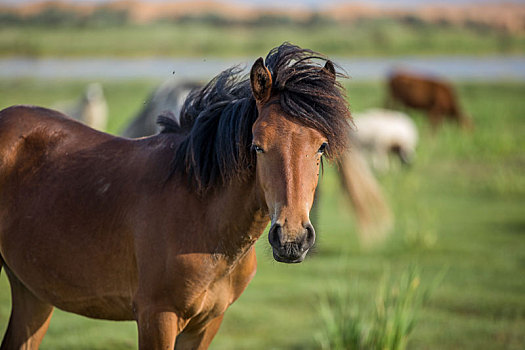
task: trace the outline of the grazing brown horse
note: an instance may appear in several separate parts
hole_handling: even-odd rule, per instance
[[[447,118],[458,123],[461,127],[469,129],[473,126],[471,118],[461,111],[454,89],[449,83],[432,77],[420,75],[402,71],[398,71],[391,74],[388,81],[388,88],[387,107],[391,107],[396,104],[400,104],[404,106],[424,111],[428,114],[432,127],[435,129]]]
[[[134,320],[138,323],[139,349],[206,349],[217,332],[226,310],[240,295],[256,272],[254,244],[270,221],[269,241],[276,261],[288,263],[301,263],[316,236],[308,218],[318,178],[320,160],[324,152],[330,159],[345,149],[349,114],[343,89],[337,81],[333,64],[317,65],[320,54],[285,43],[254,63],[248,79],[243,79],[237,69],[226,70],[203,88],[192,93],[185,103],[180,121],[162,117],[163,132],[155,136],[133,140],[116,137],[93,130],[57,112],[39,107],[17,106],[0,111],[0,245],[1,263],[8,276],[12,292],[12,312],[1,349],[37,349],[48,327],[54,307],[89,317],[113,320]]]

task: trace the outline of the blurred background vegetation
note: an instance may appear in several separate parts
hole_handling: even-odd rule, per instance
[[[474,119],[475,129],[469,133],[447,123],[433,133],[425,114],[409,109],[421,135],[416,160],[411,168],[392,167],[388,173],[376,174],[395,215],[395,227],[385,244],[366,250],[359,245],[353,211],[340,186],[335,167],[328,165],[321,181],[322,196],[316,251],[302,264],[290,266],[274,262],[265,235],[257,244],[259,265],[257,275],[239,300],[228,311],[211,349],[521,349],[525,346],[525,136],[525,81],[492,80],[482,81],[454,81],[461,105]],[[215,57],[258,58],[285,40],[336,57],[363,56],[468,56],[474,64],[481,55],[513,55],[521,59],[525,57],[525,12],[523,4],[486,2],[456,6],[371,7],[344,2],[325,8],[260,8],[222,2],[173,2],[186,6],[184,10],[174,5],[159,7],[153,2],[85,2],[67,1],[0,6],[0,59],[12,58],[171,57],[189,57],[199,61]],[[91,320],[57,310],[41,349],[136,349],[136,324]],[[91,79],[62,79],[0,78],[0,109],[15,104],[33,104],[51,107],[58,101],[77,99]],[[151,91],[163,81],[151,78],[118,80],[107,78],[101,80],[109,109],[108,132],[117,134],[142,107]],[[384,105],[386,90],[384,80],[359,81],[344,81],[353,113]],[[0,279],[0,332],[4,332],[11,308],[8,283],[4,273]]]
[[[351,5],[341,2],[318,8],[298,7],[270,9],[217,1],[171,2],[118,1],[105,3],[65,1],[36,4],[32,2],[24,6],[0,6],[0,55],[59,56],[145,56],[158,55],[181,56],[245,56],[258,55],[285,41],[292,41],[301,46],[311,48],[329,55],[347,56],[352,55],[400,55],[521,53],[525,48],[525,35],[523,27],[524,7],[514,4],[495,4],[483,2],[461,7],[433,6],[406,8],[368,6],[363,4]]]

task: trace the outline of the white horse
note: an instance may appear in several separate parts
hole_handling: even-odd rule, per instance
[[[86,88],[83,94],[77,101],[69,102],[60,102],[54,105],[53,108],[58,110],[89,126],[98,130],[105,131],[107,126],[108,112],[108,108],[101,84],[97,83],[91,83]]]
[[[390,164],[389,155],[393,154],[398,157],[403,164],[409,164],[413,161],[418,140],[418,133],[416,125],[410,117],[404,113],[396,111],[383,109],[370,109],[354,115],[354,123],[358,132],[351,132],[351,140],[371,161],[373,167],[379,171],[385,171],[389,169]]]

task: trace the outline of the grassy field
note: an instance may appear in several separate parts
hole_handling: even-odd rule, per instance
[[[444,277],[418,315],[416,326],[408,343],[408,349],[522,349],[525,345],[525,212],[525,102],[525,83],[464,83],[458,85],[462,105],[473,117],[476,127],[470,134],[446,124],[436,135],[432,134],[423,115],[412,112],[420,131],[421,140],[415,165],[409,169],[394,168],[392,172],[379,176],[396,217],[394,232],[384,246],[364,251],[358,245],[351,206],[341,192],[335,170],[327,166],[321,185],[324,191],[321,207],[317,252],[300,265],[285,265],[274,262],[265,235],[257,244],[259,265],[256,277],[239,300],[227,312],[223,325],[212,345],[212,349],[318,349],[320,295],[335,288],[347,288],[354,304],[365,308],[373,303],[378,285],[385,274],[396,281],[410,265],[419,267],[422,286],[428,286],[445,270]],[[136,331],[134,323],[120,323],[91,320],[57,310],[41,349],[136,349]],[[75,98],[83,90],[83,82],[0,81],[0,108],[19,103],[49,106],[58,100]],[[110,109],[110,132],[117,132],[140,107],[155,81],[136,81],[123,83],[113,82],[104,85]],[[379,83],[348,83],[348,92],[353,112],[383,104],[383,86]],[[10,300],[8,283],[3,273],[0,282],[0,332],[4,331],[9,316]]]
[[[352,24],[329,24],[312,25],[284,24],[264,26],[220,26],[203,23],[162,23],[147,25],[101,26],[89,26],[55,27],[31,25],[21,26],[8,25],[0,26],[0,56],[11,56],[15,55],[41,57],[110,56],[238,56],[257,55],[287,41],[330,55],[345,56],[368,55],[423,55],[438,54],[442,55],[513,54],[525,52],[525,36],[504,33],[492,29],[468,28],[439,25],[423,24],[416,25],[388,20],[370,20]]]

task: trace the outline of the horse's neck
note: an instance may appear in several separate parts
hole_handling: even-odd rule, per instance
[[[254,180],[247,182],[241,182],[232,184],[212,196],[208,210],[208,219],[215,229],[212,230],[214,235],[215,245],[214,255],[220,258],[224,258],[229,262],[234,262],[244,255],[261,235],[269,222],[269,218],[260,207],[256,194]]]

